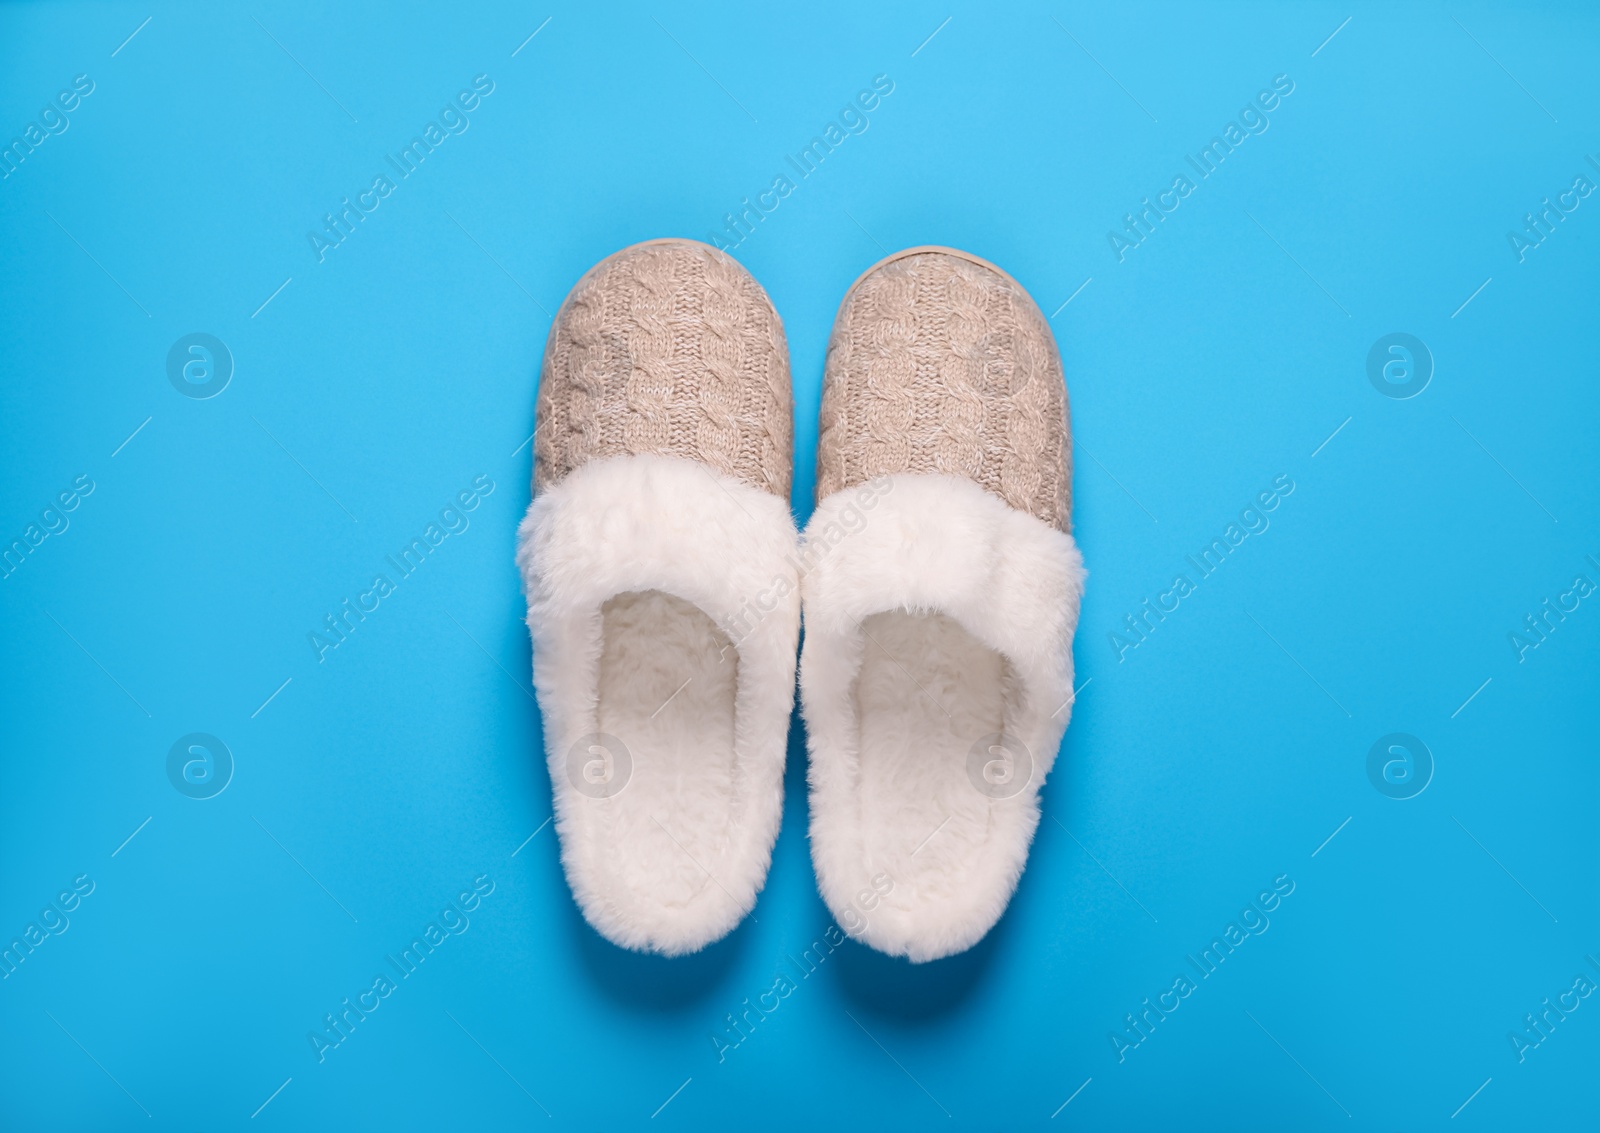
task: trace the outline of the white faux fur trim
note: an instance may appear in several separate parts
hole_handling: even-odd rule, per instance
[[[795,528],[785,501],[692,461],[641,454],[586,463],[534,499],[519,531],[518,559],[528,600],[535,686],[542,715],[563,865],[585,918],[605,937],[626,948],[670,954],[692,952],[728,933],[751,908],[765,880],[781,814],[787,730],[793,701],[799,614]]]
[[[981,939],[1001,916],[1018,882],[1039,817],[1038,792],[1057,752],[1072,707],[1072,645],[1085,573],[1072,537],[1005,503],[966,478],[905,473],[834,493],[819,504],[803,539],[805,638],[801,663],[802,710],[809,734],[812,856],[822,894],[843,929],[876,948],[921,962],[961,952]]]

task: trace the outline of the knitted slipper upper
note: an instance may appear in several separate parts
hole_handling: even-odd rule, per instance
[[[1058,352],[1047,322],[1029,295],[1004,273],[973,258],[944,251],[920,250],[894,257],[870,270],[844,298],[830,341],[819,428],[817,499],[880,476],[902,473],[941,473],[968,477],[1011,506],[1063,531],[1070,527],[1071,452],[1067,437],[1065,384]]]
[[[688,240],[664,240],[632,246],[599,263],[579,281],[556,316],[547,344],[538,396],[534,487],[541,492],[586,462],[605,456],[654,454],[694,460],[787,500],[790,492],[792,455],[792,410],[787,353],[781,321],[761,288],[745,269],[723,252]]]

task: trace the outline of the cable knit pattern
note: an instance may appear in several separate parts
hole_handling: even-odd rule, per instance
[[[1071,460],[1064,375],[1049,324],[1027,293],[996,268],[950,251],[920,250],[892,258],[868,272],[845,296],[829,343],[820,418],[817,499],[873,478],[898,473],[940,473],[966,476],[1009,504],[1060,530],[1069,530]]]
[[[536,409],[534,488],[540,493],[589,460],[616,455],[656,454],[698,461],[788,501],[792,460],[792,400],[787,350],[781,321],[764,291],[743,267],[720,251],[688,240],[663,240],[634,245],[600,262],[576,284],[553,321],[542,366]]]

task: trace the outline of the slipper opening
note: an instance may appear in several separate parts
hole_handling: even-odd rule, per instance
[[[704,611],[681,598],[656,589],[619,594],[602,605],[602,640],[597,685],[596,730],[621,742],[628,767],[620,769],[618,756],[600,744],[579,771],[581,781],[603,791],[625,771],[626,780],[593,811],[599,839],[608,849],[597,865],[606,881],[643,902],[679,909],[689,906],[718,884],[714,879],[728,851],[730,826],[737,814],[740,795],[735,744],[735,706],[738,683],[738,656],[727,636]]]

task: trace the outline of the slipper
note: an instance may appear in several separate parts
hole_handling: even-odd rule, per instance
[[[726,254],[688,240],[659,240],[629,247],[596,265],[576,284],[552,323],[536,403],[534,498],[520,529],[518,547],[563,867],[582,914],[599,933],[622,947],[671,955],[692,952],[727,934],[752,907],[766,877],[780,819],[787,730],[792,707],[799,617],[795,528],[789,512],[793,403],[782,323],[763,289]]]
[[[1071,455],[1063,368],[1048,324],[1025,290],[993,265],[953,249],[922,247],[889,256],[859,279],[842,301],[828,349],[819,429],[817,507],[801,543],[805,638],[801,661],[802,710],[808,733],[812,856],[822,895],[844,931],[881,951],[921,962],[959,953],[979,941],[1002,915],[1018,882],[1039,817],[1038,795],[1066,728],[1073,695],[1071,649],[1085,573],[1070,531]]]

